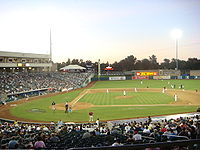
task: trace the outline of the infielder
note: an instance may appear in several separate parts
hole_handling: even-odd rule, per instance
[[[66,101],[65,108],[65,113],[68,113],[68,108],[69,106],[67,102]]]
[[[56,110],[55,103],[53,100],[52,105],[52,110],[55,111]]]
[[[174,98],[175,102],[178,100],[178,97],[176,93],[175,92]]]
[[[165,93],[165,89],[163,87],[162,93]]]
[[[126,95],[126,91],[124,89],[123,94],[125,97]]]
[[[135,88],[135,92],[137,92],[137,88]]]

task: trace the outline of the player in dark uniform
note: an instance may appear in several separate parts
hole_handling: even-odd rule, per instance
[[[55,111],[56,110],[55,106],[55,102],[53,100],[52,105],[52,110]]]
[[[68,113],[68,108],[69,106],[67,102],[66,101],[65,108],[65,113]]]
[[[87,113],[89,114],[89,122],[92,121],[93,121],[93,114],[95,113],[92,112]]]

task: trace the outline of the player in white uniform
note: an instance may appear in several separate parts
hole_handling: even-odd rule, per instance
[[[123,94],[125,97],[126,95],[126,91],[124,89]]]

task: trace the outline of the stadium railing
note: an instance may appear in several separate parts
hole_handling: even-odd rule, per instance
[[[68,150],[101,150],[99,149],[108,150],[139,150],[144,150],[146,148],[159,148],[163,150],[169,150],[174,147],[187,147],[191,150],[196,149],[194,150],[198,150],[200,147],[200,139],[194,139],[190,140],[182,140],[176,141],[162,142],[143,144],[126,145],[114,146],[108,146],[96,147],[92,147],[76,148],[71,148]]]

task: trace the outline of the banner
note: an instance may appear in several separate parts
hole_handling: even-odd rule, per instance
[[[149,77],[147,76],[132,76],[132,80],[139,79],[149,79]]]
[[[200,76],[194,76],[194,79],[200,79]]]
[[[157,76],[157,72],[136,72],[136,75],[139,76]]]
[[[153,79],[158,79],[156,80],[165,79],[170,79],[170,76],[153,76]]]
[[[104,69],[104,70],[108,71],[111,70],[115,70],[111,67],[109,66],[105,68]]]
[[[178,76],[178,79],[183,79],[182,76]]]
[[[112,77],[109,77],[109,80],[126,80],[126,77],[124,76],[116,76]]]

